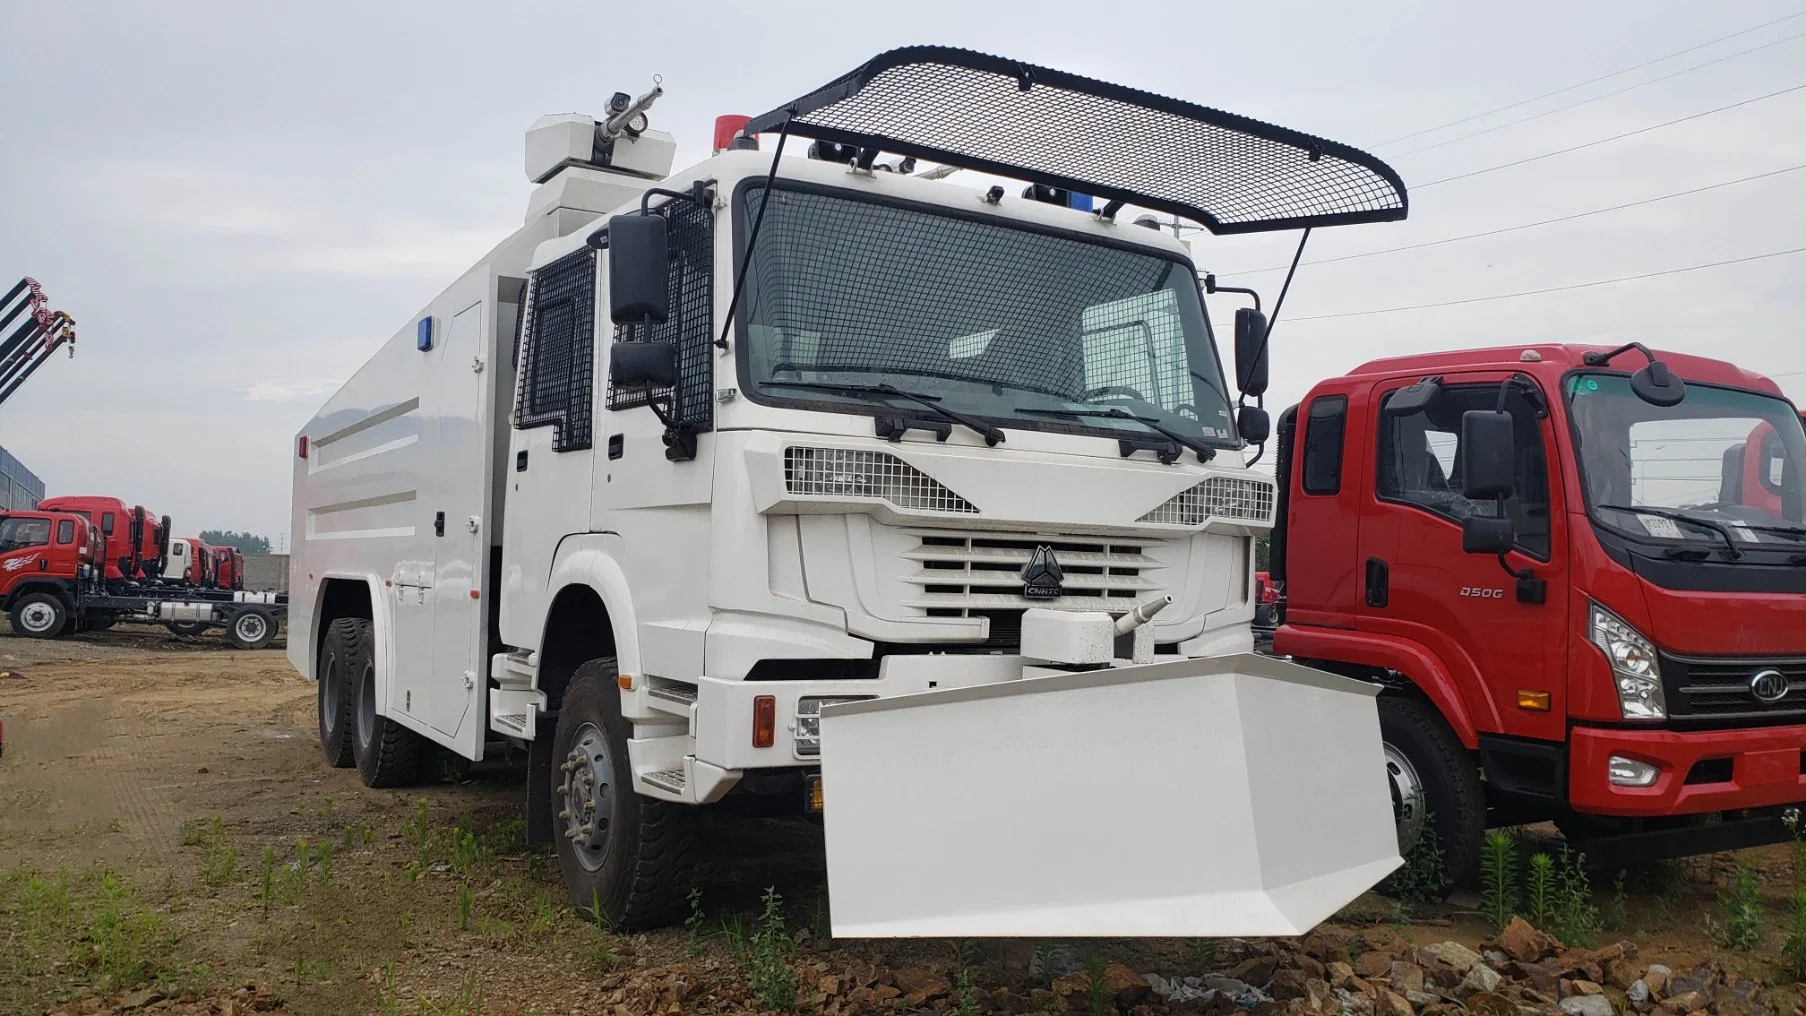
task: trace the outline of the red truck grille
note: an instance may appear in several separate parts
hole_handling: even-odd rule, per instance
[[[1660,660],[1670,715],[1676,719],[1695,718],[1728,721],[1754,720],[1767,721],[1806,717],[1806,658],[1772,659],[1705,659],[1664,656]],[[1752,693],[1752,680],[1757,674],[1769,670],[1777,671],[1788,681],[1789,689],[1779,701],[1765,702]]]

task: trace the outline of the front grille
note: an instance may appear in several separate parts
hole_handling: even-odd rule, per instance
[[[1669,713],[1676,718],[1694,717],[1727,720],[1760,720],[1806,717],[1806,658],[1756,660],[1748,659],[1706,659],[1673,657],[1663,654],[1660,661]],[[1779,670],[1790,682],[1789,692],[1779,702],[1765,703],[1751,695],[1750,684],[1754,674],[1767,669]]]
[[[903,604],[930,617],[992,616],[994,634],[1000,624],[995,612],[1018,612],[1030,606],[1120,611],[1166,588],[1153,574],[1161,564],[1145,554],[1145,543],[1132,540],[1083,538],[1066,536],[1033,537],[1008,534],[966,534],[926,531],[913,533],[921,542],[903,556],[917,564],[917,570],[904,578],[914,588]],[[1063,570],[1065,596],[1050,600],[1027,600],[1021,572],[1038,546],[1050,546]]]
[[[1138,521],[1144,523],[1194,526],[1202,524],[1211,518],[1268,523],[1272,517],[1275,489],[1272,483],[1263,479],[1225,476],[1212,476],[1175,496],[1144,515]]]

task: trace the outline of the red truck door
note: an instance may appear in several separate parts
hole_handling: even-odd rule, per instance
[[[1295,563],[1285,572],[1287,621],[1299,625],[1353,629],[1360,595],[1356,552],[1363,484],[1366,433],[1360,426],[1350,426],[1350,394],[1331,391],[1316,394],[1298,408],[1296,435],[1288,468],[1291,494],[1287,505],[1286,560]]]
[[[1360,630],[1406,638],[1430,649],[1450,671],[1471,719],[1480,730],[1553,740],[1565,737],[1564,650],[1568,609],[1567,561],[1562,499],[1551,449],[1559,447],[1545,397],[1511,385],[1504,404],[1514,419],[1516,454],[1515,493],[1504,505],[1517,533],[1517,549],[1506,556],[1513,569],[1532,569],[1542,582],[1544,602],[1526,602],[1497,558],[1462,551],[1462,519],[1471,514],[1493,514],[1492,502],[1472,502],[1461,495],[1461,415],[1469,409],[1493,410],[1507,375],[1493,371],[1443,376],[1440,391],[1425,410],[1407,415],[1386,412],[1387,402],[1415,378],[1379,385],[1362,418],[1374,453],[1360,531]],[[1534,705],[1520,707],[1520,692]]]
[[[9,516],[0,519],[0,599],[7,598],[20,583],[48,572],[51,567],[51,519],[40,516]]]

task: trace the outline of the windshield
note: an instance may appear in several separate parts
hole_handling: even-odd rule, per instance
[[[1727,532],[1745,544],[1785,543],[1797,548],[1805,532],[1799,531],[1806,494],[1806,440],[1798,413],[1782,399],[1755,392],[1688,383],[1682,403],[1669,409],[1651,405],[1634,396],[1626,376],[1581,373],[1568,378],[1567,390],[1588,502],[1596,519],[1638,536],[1691,541],[1723,541]],[[1711,526],[1691,526],[1684,520],[1698,520]]]
[[[1145,418],[1199,443],[1236,447],[1228,400],[1193,269],[1181,259],[988,220],[828,193],[779,187],[766,208],[745,288],[746,388],[758,400],[919,414],[927,411],[871,391],[831,391],[829,386],[891,386],[932,399],[939,407],[1014,428],[1077,430],[1146,438]],[[742,191],[743,228],[758,214],[762,185]],[[1048,411],[1124,409],[1124,416],[1065,417]]]

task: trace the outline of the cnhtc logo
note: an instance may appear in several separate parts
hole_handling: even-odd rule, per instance
[[[1780,703],[1790,692],[1790,683],[1786,676],[1776,669],[1766,669],[1753,674],[1749,686],[1750,694],[1759,701],[1768,704]]]
[[[1063,571],[1050,545],[1043,544],[1037,546],[1020,574],[1024,584],[1023,594],[1025,598],[1033,600],[1055,599],[1065,595],[1063,584]]]

